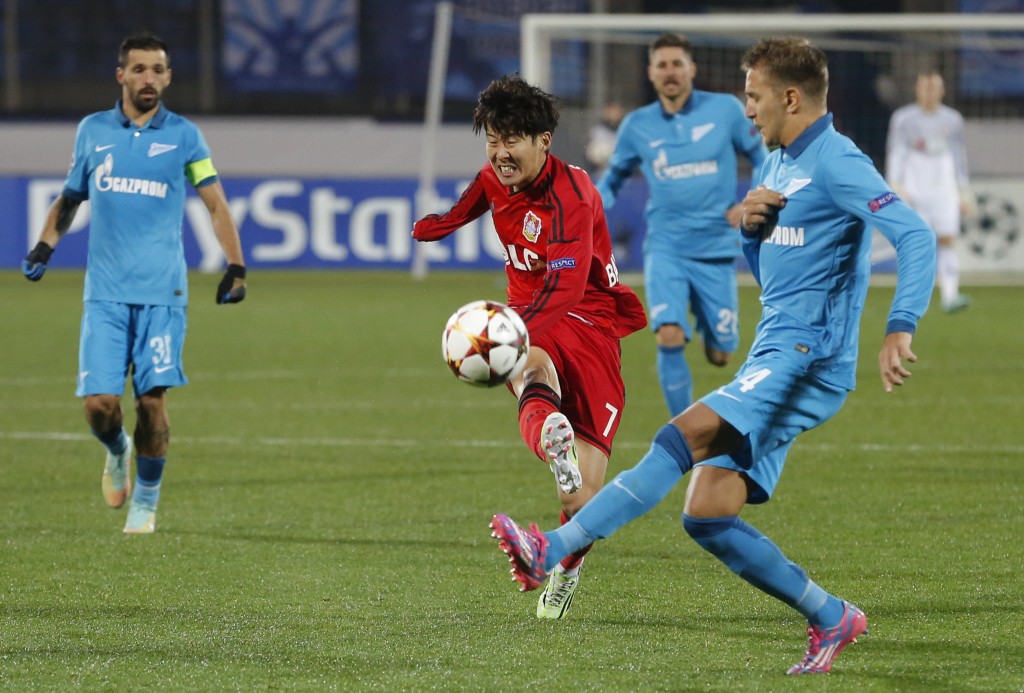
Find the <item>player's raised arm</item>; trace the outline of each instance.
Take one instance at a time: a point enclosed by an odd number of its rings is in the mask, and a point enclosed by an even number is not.
[[[745,236],[754,237],[758,236],[766,224],[776,217],[779,210],[785,206],[786,200],[784,196],[777,192],[769,189],[762,185],[749,191],[742,202],[742,211],[740,229]]]
[[[484,187],[478,174],[462,194],[457,202],[448,212],[441,214],[429,214],[414,223],[413,238],[418,241],[432,241],[439,240],[447,236],[462,226],[478,218],[488,211],[489,207]]]

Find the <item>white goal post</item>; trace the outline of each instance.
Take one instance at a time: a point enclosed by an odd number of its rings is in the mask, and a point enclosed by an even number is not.
[[[584,109],[586,118],[594,119],[606,101],[618,97],[617,88],[630,87],[635,94],[646,84],[642,65],[635,58],[659,33],[667,32],[685,33],[693,44],[698,65],[697,88],[743,93],[739,62],[744,50],[766,35],[805,35],[830,54],[833,92],[858,90],[866,95],[875,90],[890,110],[913,99],[912,81],[920,67],[939,68],[947,81],[947,101],[963,113],[969,122],[980,124],[975,138],[979,153],[971,165],[983,173],[1024,175],[1024,133],[1016,130],[1024,125],[1024,77],[1017,77],[1015,96],[985,95],[986,78],[964,76],[958,72],[967,54],[998,57],[1005,72],[1024,74],[1024,13],[908,14],[791,14],[787,13],[659,14],[609,14],[529,13],[520,18],[521,69],[524,79],[560,96],[555,71],[575,87],[584,89],[584,99],[565,103],[567,111]],[[844,76],[844,64],[832,61],[833,52],[847,58],[858,54],[884,74],[884,84],[853,84]],[[585,64],[581,64],[579,46],[589,46]],[[851,115],[838,108],[837,118]],[[627,103],[629,109],[642,104]],[[568,120],[569,127],[581,125]]]
[[[551,87],[552,41],[556,39],[577,39],[584,38],[611,41],[626,32],[654,34],[665,32],[677,32],[689,35],[703,33],[756,37],[769,34],[802,35],[806,34],[817,35],[832,32],[879,32],[1024,31],[1024,14],[971,13],[967,14],[780,14],[764,13],[750,14],[734,13],[712,14],[603,14],[531,13],[522,16],[520,41],[522,74],[526,80],[546,89]]]

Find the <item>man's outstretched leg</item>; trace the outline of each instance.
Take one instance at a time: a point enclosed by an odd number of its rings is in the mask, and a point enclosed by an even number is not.
[[[730,570],[755,587],[794,608],[808,620],[809,645],[804,658],[788,670],[788,674],[827,673],[834,659],[846,645],[855,642],[858,636],[866,632],[866,617],[860,610],[828,593],[810,579],[802,568],[791,561],[765,535],[736,516],[713,518],[697,518],[683,514],[684,529],[697,543],[721,560]]]
[[[595,496],[566,524],[554,531],[542,534],[534,524],[525,530],[504,514],[495,515],[491,522],[492,535],[499,539],[499,548],[509,556],[513,576],[524,592],[539,587],[557,564],[570,554],[580,550],[597,540],[609,536],[620,527],[642,515],[657,505],[693,465],[693,457],[689,447],[678,428],[672,424],[666,424],[658,433],[649,451],[634,468],[621,473]]]
[[[756,588],[795,609],[808,621],[810,641],[804,660],[789,669],[790,674],[829,672],[834,659],[844,647],[866,631],[866,618],[861,611],[827,592],[810,579],[804,569],[787,558],[776,544],[757,529],[739,518],[738,514],[747,502],[750,485],[757,484],[739,470],[704,464],[696,470],[687,490],[686,508],[682,517],[684,529],[694,541],[725,564],[730,570]],[[762,473],[761,482],[773,486]],[[777,456],[781,460],[785,455],[780,451]],[[770,456],[761,462],[769,464]]]

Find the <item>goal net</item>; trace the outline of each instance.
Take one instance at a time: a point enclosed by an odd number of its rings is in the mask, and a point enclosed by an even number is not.
[[[560,98],[563,114],[555,150],[566,159],[597,169],[601,163],[588,148],[589,131],[601,120],[604,105],[614,102],[630,110],[657,98],[646,77],[647,45],[663,32],[685,33],[693,46],[697,89],[733,93],[742,98],[744,76],[739,67],[745,49],[764,36],[803,36],[815,42],[829,56],[830,74],[829,110],[834,113],[837,129],[848,135],[883,169],[889,118],[896,108],[912,101],[917,72],[927,68],[939,69],[946,83],[946,103],[960,111],[966,119],[969,170],[978,204],[977,213],[965,220],[963,254],[964,269],[1024,271],[1024,241],[1021,237],[1021,217],[1024,212],[1024,13],[988,14],[831,14],[798,15],[765,13],[756,14],[648,15],[620,14],[525,14],[521,20],[521,57],[524,78],[553,92]]]

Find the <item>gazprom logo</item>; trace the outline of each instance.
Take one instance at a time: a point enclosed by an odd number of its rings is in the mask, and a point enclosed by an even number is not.
[[[168,183],[132,178],[110,176],[113,169],[113,154],[108,154],[101,165],[95,170],[95,185],[98,192],[113,192],[145,195],[160,198],[166,198],[168,190]]]
[[[876,212],[878,211],[887,205],[898,199],[896,193],[890,191],[879,197],[869,201],[868,206],[871,212]]]
[[[709,175],[716,175],[718,171],[718,160],[711,160],[692,162],[688,162],[670,165],[665,150],[660,150],[657,158],[652,163],[652,169],[655,176],[658,180],[671,180],[686,179]]]
[[[765,243],[783,246],[800,247],[805,245],[805,227],[779,226],[775,226],[770,236],[763,242]]]
[[[548,271],[554,271],[575,268],[576,266],[576,262],[574,258],[570,257],[566,257],[550,261],[548,264]]]

